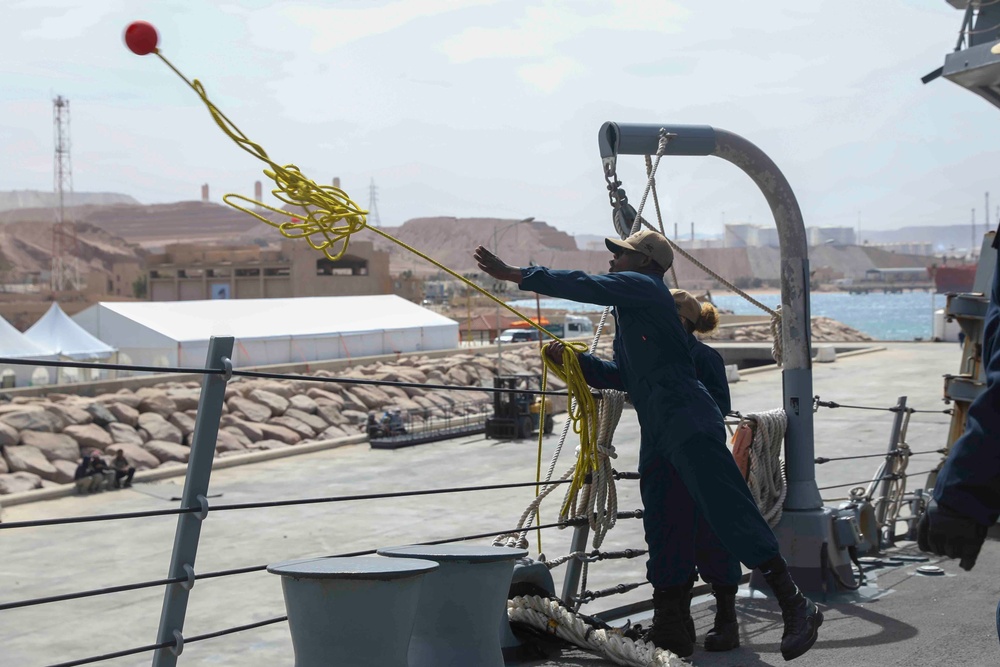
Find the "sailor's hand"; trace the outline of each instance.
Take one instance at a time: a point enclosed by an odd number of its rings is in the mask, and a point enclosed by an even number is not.
[[[960,559],[960,567],[967,571],[973,568],[986,536],[987,528],[967,517],[954,512],[937,504],[936,500],[931,500],[918,525],[918,545],[921,550],[943,556]]]
[[[478,246],[474,253],[474,257],[480,269],[487,274],[496,279],[520,283],[521,279],[521,272],[520,268],[508,265],[483,246]]]
[[[563,365],[563,356],[565,345],[559,341],[551,341],[545,345],[544,350],[549,359],[555,364],[559,366]]]

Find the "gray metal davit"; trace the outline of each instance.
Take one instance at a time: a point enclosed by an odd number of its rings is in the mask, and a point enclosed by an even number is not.
[[[788,420],[785,444],[787,491],[782,519],[775,530],[791,572],[802,589],[809,591],[823,590],[830,581],[828,571],[831,567],[841,580],[853,584],[854,576],[847,550],[834,536],[835,510],[823,506],[815,478],[809,287],[808,246],[801,211],[790,185],[775,163],[758,147],[736,134],[709,126],[695,125],[654,125],[605,122],[599,130],[599,149],[607,174],[619,155],[656,155],[662,129],[672,135],[663,155],[714,156],[736,165],[756,183],[770,207],[778,229],[781,254],[781,304],[783,363],[783,404]]]

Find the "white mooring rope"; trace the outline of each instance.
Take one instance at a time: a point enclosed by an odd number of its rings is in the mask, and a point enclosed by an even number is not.
[[[762,515],[772,528],[780,521],[786,492],[784,464],[780,457],[787,424],[787,416],[783,408],[770,411],[745,415],[745,420],[755,423],[753,442],[750,449],[748,485]]]
[[[628,667],[689,667],[689,663],[669,651],[655,647],[652,643],[627,638],[615,632],[596,628],[585,622],[558,601],[537,596],[517,596],[508,601],[508,614],[511,621],[525,623],[548,634],[552,634],[583,649],[600,655],[616,664]]]

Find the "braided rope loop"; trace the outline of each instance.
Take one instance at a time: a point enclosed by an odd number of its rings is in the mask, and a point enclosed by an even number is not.
[[[772,528],[780,521],[787,488],[785,481],[784,462],[780,459],[787,423],[787,416],[783,408],[770,411],[745,415],[744,420],[755,425],[753,441],[750,450],[749,475],[748,485],[762,515]]]

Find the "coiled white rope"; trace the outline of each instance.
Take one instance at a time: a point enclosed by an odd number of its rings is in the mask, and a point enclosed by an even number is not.
[[[625,397],[624,392],[612,390],[602,390],[598,408],[597,435],[598,463],[597,468],[592,474],[592,482],[584,486],[577,498],[577,504],[573,510],[574,516],[587,516],[590,527],[593,532],[593,548],[600,548],[607,533],[616,524],[618,507],[617,494],[611,461],[617,457],[613,443],[613,435],[622,413]]]
[[[625,393],[613,390],[601,390],[601,399],[598,403],[597,432],[598,465],[591,477],[591,481],[583,487],[572,510],[573,517],[561,515],[559,521],[586,516],[594,535],[594,548],[599,547],[607,533],[615,524],[617,519],[617,494],[611,461],[616,455],[612,441],[623,408]],[[545,486],[523,512],[518,522],[517,531],[497,536],[492,545],[523,548],[527,547],[527,532],[533,517],[544,498],[558,487],[554,484],[548,484],[555,462],[554,458],[551,463]],[[561,476],[560,481],[571,478],[577,468],[575,463]]]
[[[762,515],[772,528],[780,521],[786,492],[784,464],[780,457],[787,424],[787,416],[783,408],[765,412],[748,414],[744,419],[755,424],[753,441],[750,449],[748,485]]]
[[[656,647],[652,643],[632,640],[618,633],[596,628],[587,623],[556,600],[533,596],[517,596],[508,601],[508,616],[511,621],[525,623],[548,634],[552,634],[580,648],[600,655],[616,664],[631,667],[686,667],[691,664],[672,653]]]

